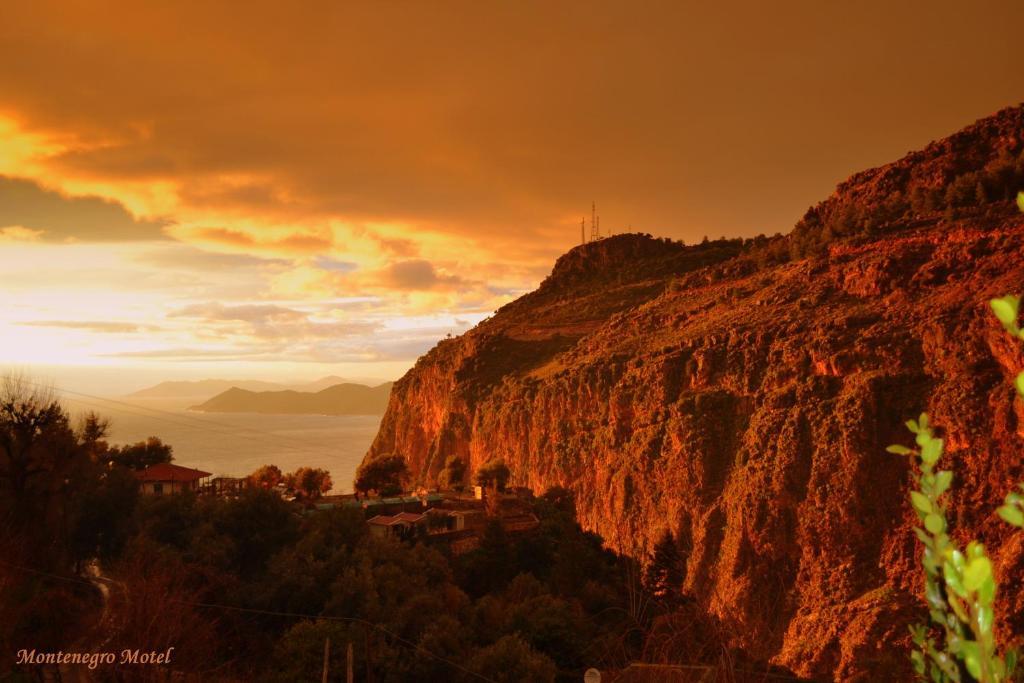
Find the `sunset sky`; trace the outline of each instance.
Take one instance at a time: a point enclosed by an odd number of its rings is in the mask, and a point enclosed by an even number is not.
[[[123,392],[165,379],[224,377],[300,381],[332,373],[356,379],[395,379],[446,332],[457,334],[541,281],[558,255],[578,243],[580,219],[596,199],[605,230],[634,230],[684,239],[786,232],[807,208],[853,172],[885,162],[1024,98],[1024,4],[1017,2],[818,2],[771,3],[500,2],[230,3],[5,2],[0,13],[0,362],[85,390]]]

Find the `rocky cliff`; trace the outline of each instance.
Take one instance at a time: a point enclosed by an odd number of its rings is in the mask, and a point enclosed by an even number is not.
[[[1014,400],[1009,378],[1024,365],[1024,356],[987,312],[987,298],[1024,290],[1024,221],[991,179],[1009,164],[1008,184],[1022,181],[1024,108],[1004,111],[899,162],[854,176],[802,220],[794,235],[774,240],[714,242],[690,247],[641,235],[619,236],[576,248],[559,259],[546,282],[459,338],[440,342],[396,386],[368,459],[389,451],[404,454],[420,479],[432,479],[450,454],[465,456],[473,469],[492,457],[505,458],[517,483],[540,491],[557,484],[574,490],[581,521],[623,552],[643,554],[664,528],[678,533],[689,552],[685,589],[721,622],[734,643],[755,658],[784,665],[803,676],[878,679],[906,668],[906,624],[921,612],[914,519],[906,498],[911,474],[908,460],[883,452],[888,443],[910,441],[901,422],[926,409],[944,430],[956,475],[950,516],[959,536],[978,535],[994,546],[1003,591],[998,608],[1014,634],[1024,634],[1024,543],[992,514],[1011,483],[1023,478],[1024,406]],[[810,234],[818,247],[811,258],[769,258]],[[983,187],[972,204],[941,188],[975,181]],[[830,220],[853,206],[861,223]]]

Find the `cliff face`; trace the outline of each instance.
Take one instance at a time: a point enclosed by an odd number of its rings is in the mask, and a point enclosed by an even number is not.
[[[996,202],[961,219],[915,216],[866,239],[833,243],[822,256],[759,269],[735,242],[686,247],[641,236],[621,236],[576,248],[561,258],[543,285],[458,339],[442,341],[394,386],[387,412],[367,458],[389,451],[404,454],[419,477],[431,479],[449,454],[463,455],[474,469],[490,458],[503,457],[517,483],[541,491],[556,484],[575,491],[580,520],[624,553],[643,554],[663,529],[672,528],[690,550],[685,589],[719,619],[738,647],[804,675],[846,679],[867,674],[872,681],[906,668],[906,624],[921,616],[914,518],[906,499],[911,475],[908,460],[883,452],[886,444],[911,441],[902,422],[926,409],[946,433],[948,458],[956,473],[949,516],[960,537],[978,536],[995,547],[1002,592],[998,609],[1015,634],[1024,633],[1024,545],[992,513],[1010,486],[1024,477],[1024,406],[1014,399],[1010,379],[1024,364],[1024,356],[990,316],[986,301],[1003,293],[1024,292],[1024,222],[1007,202]],[[1013,109],[967,130],[998,130],[997,137],[948,162],[978,169],[997,154],[1024,148],[1021,109]],[[879,180],[896,172],[887,166],[854,177],[808,216],[822,215],[843,203],[883,204],[900,188]],[[891,165],[910,179],[918,162],[938,167],[961,146],[956,136]]]

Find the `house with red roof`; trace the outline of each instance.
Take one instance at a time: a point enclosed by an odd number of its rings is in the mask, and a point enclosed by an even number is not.
[[[198,491],[204,479],[210,477],[211,473],[168,463],[158,463],[134,474],[140,485],[140,490],[143,494],[154,495],[166,495],[180,493],[187,490]]]

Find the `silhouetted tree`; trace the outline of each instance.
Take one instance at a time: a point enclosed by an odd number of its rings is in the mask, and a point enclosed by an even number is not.
[[[94,412],[90,412],[83,417],[78,432],[80,442],[94,462],[106,462],[109,446],[105,439],[108,434],[110,425],[109,421]]]
[[[650,563],[647,568],[644,583],[646,588],[651,595],[662,600],[670,600],[681,593],[682,585],[685,578],[685,558],[681,552],[677,540],[671,531],[666,529],[655,544],[651,557]]]
[[[439,479],[439,483],[442,488],[449,488],[459,491],[463,490],[466,471],[466,465],[463,459],[455,455],[451,455],[446,460],[445,467],[440,474]]]
[[[134,444],[111,448],[107,454],[108,459],[115,464],[135,470],[143,470],[155,464],[168,463],[173,460],[173,450],[171,446],[162,442],[158,437],[152,436],[147,439]]]
[[[79,445],[69,425],[68,416],[51,392],[34,388],[33,384],[22,378],[7,376],[0,388],[0,486],[8,491],[16,506],[27,503],[30,496],[36,502],[42,502],[42,498],[52,491],[55,480],[61,480],[60,474],[80,452]],[[23,505],[18,511],[25,513],[30,510]]]
[[[397,454],[385,454],[362,463],[358,469],[354,483],[354,488],[357,492],[364,493],[375,491],[381,495],[395,495],[402,492],[405,484],[411,476],[405,458]]]
[[[517,635],[509,635],[503,637],[493,644],[482,649],[469,661],[469,669],[499,683],[517,683],[521,681],[532,681],[538,683],[549,683],[555,680],[558,671],[551,659],[535,651]]]
[[[301,467],[285,476],[285,481],[288,487],[296,492],[298,496],[305,500],[316,500],[329,491],[333,485],[329,472],[318,468]]]
[[[511,474],[509,469],[503,459],[497,459],[486,462],[477,472],[475,479],[477,485],[486,487],[495,488],[499,491],[504,491],[510,478]]]
[[[265,489],[270,489],[275,487],[284,480],[284,476],[282,472],[276,465],[271,464],[262,466],[248,476],[253,485]]]

